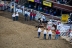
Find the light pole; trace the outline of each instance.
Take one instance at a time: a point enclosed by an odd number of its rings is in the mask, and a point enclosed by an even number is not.
[[[15,12],[15,0],[14,1],[14,14]]]

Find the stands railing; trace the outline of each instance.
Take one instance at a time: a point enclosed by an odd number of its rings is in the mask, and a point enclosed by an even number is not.
[[[59,9],[64,10],[70,12],[72,12],[72,6],[65,4],[63,4],[55,2],[55,0],[50,0],[52,1],[48,1],[53,3],[53,7]]]

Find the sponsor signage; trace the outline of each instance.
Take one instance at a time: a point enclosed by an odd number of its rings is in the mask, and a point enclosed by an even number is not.
[[[51,2],[43,1],[43,5],[50,7],[52,7],[52,3]]]
[[[62,14],[61,19],[61,20],[63,23],[67,23],[68,21],[69,15],[67,14]]]
[[[40,0],[34,0],[34,2],[40,3]]]
[[[27,0],[33,2],[35,1],[33,0]]]

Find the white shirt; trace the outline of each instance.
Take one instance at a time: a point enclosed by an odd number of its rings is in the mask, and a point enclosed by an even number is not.
[[[17,16],[19,16],[18,12],[16,15]]]
[[[55,30],[54,26],[53,28],[52,26],[51,30]]]
[[[53,23],[52,25],[52,22],[48,22],[47,24],[47,28],[50,27],[52,27]]]
[[[25,11],[25,14],[27,14],[27,11]]]
[[[15,17],[17,15],[13,14],[12,17]]]
[[[40,20],[43,21],[42,17]]]
[[[43,14],[42,19],[45,19],[45,16]]]
[[[48,35],[51,34],[52,34],[52,33],[51,29],[48,33]]]
[[[27,12],[28,16],[30,16],[30,12]]]
[[[24,8],[24,6],[20,7],[23,8]]]
[[[47,31],[45,30],[42,32],[45,34],[47,34]]]
[[[49,21],[48,24],[48,25],[52,25],[53,23]]]
[[[42,31],[41,28],[38,28],[38,32],[41,32]]]

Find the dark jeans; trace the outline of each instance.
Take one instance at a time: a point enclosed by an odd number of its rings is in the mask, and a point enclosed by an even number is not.
[[[58,39],[59,38],[59,34],[56,34],[55,37],[55,39]]]
[[[9,13],[10,11],[10,7],[8,5],[7,9]]]
[[[38,39],[40,36],[41,32],[38,32]]]
[[[28,21],[28,16],[25,16],[25,21]]]
[[[16,21],[18,21],[18,16],[14,17],[16,18]]]
[[[44,39],[46,39],[46,34],[44,34]]]
[[[13,21],[15,21],[15,17],[13,17]]]
[[[13,10],[15,9],[11,9],[12,14],[13,12]]]
[[[51,34],[49,34],[48,39],[51,39]]]
[[[35,16],[33,16],[33,20],[35,20]]]
[[[32,16],[30,16],[30,20],[32,20]]]

